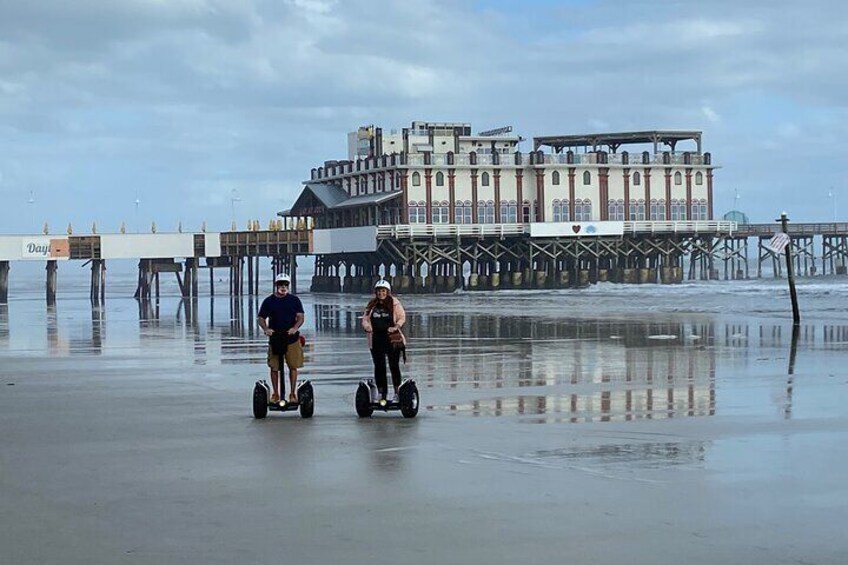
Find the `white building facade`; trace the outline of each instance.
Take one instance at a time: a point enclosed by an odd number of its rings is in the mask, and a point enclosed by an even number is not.
[[[283,214],[315,216],[316,226],[328,228],[396,224],[473,224],[650,220],[659,221],[713,220],[713,166],[710,154],[701,151],[701,131],[653,131],[534,137],[532,151],[520,152],[519,143],[524,140],[508,127],[472,135],[470,123],[413,122],[410,127],[384,134],[382,128],[367,125],[348,135],[348,158],[313,169],[305,189],[291,210]]]

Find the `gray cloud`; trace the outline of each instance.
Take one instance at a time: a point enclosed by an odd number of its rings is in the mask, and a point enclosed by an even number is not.
[[[132,214],[136,191],[142,194],[144,214],[163,223],[228,225],[231,189],[239,189],[243,217],[267,217],[298,192],[300,182],[317,162],[345,155],[345,132],[366,122],[397,128],[414,119],[471,121],[479,129],[511,123],[525,136],[583,132],[590,129],[703,128],[707,147],[723,167],[717,178],[719,209],[731,207],[734,187],[741,189],[750,215],[770,220],[776,200],[802,217],[817,218],[829,204],[811,196],[841,182],[845,172],[822,156],[845,153],[848,15],[841,2],[776,3],[772,2],[539,2],[523,3],[431,1],[309,0],[234,2],[196,0],[26,3],[0,0],[0,194],[6,203],[0,215],[7,232],[25,229],[25,197],[34,189],[40,213],[54,225],[119,222]]]

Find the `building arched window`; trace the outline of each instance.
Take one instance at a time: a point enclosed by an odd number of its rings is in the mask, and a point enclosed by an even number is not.
[[[665,199],[651,199],[650,206],[650,221],[664,221],[666,218],[666,203]]]
[[[441,172],[437,172],[435,179],[436,179],[436,186],[440,186],[438,187],[444,186],[444,174]]]
[[[691,220],[707,220],[708,218],[707,203],[706,199],[701,199],[699,200],[693,200],[691,208]]]
[[[426,214],[426,203],[423,201],[409,201],[409,223],[420,223],[422,224],[427,223]]]
[[[487,201],[478,201],[478,223],[495,223],[494,206],[494,201],[491,200]]]
[[[591,173],[588,171],[584,171],[583,176],[583,185],[590,185],[591,183]]]
[[[703,175],[700,171],[696,173],[695,178],[695,184],[698,185],[702,185],[703,183]]]
[[[561,200],[557,199],[553,201],[553,222],[565,222],[569,221],[569,202],[567,199]]]
[[[674,184],[677,185],[681,185],[682,183],[682,175],[679,171],[674,173]]]
[[[434,224],[445,224],[450,223],[449,205],[449,201],[435,201],[432,208],[432,220]]]
[[[639,172],[638,171],[633,173],[633,185],[638,187],[641,183],[641,176]]]
[[[514,200],[506,201],[508,200],[500,200],[500,223],[517,223],[517,202]]]
[[[645,199],[631,199],[629,203],[630,215],[630,220],[635,221],[642,221],[646,219],[645,214]]]
[[[483,172],[481,176],[481,186],[489,186],[490,184],[490,177],[488,172]]]
[[[472,204],[470,200],[463,201],[457,200],[455,203],[455,224],[472,224]]]
[[[671,211],[671,221],[685,221],[687,218],[686,208],[686,204],[685,200],[679,199],[672,199],[670,211]]]
[[[560,175],[559,171],[553,171],[552,176],[552,185],[560,185]]]
[[[609,220],[614,221],[624,221],[624,201],[619,199],[620,200],[608,200],[608,210]]]
[[[413,172],[412,177],[412,186],[420,186],[421,184],[421,178],[420,173],[416,172]]]
[[[592,204],[591,200],[587,199],[577,199],[575,202],[575,221],[592,221]]]

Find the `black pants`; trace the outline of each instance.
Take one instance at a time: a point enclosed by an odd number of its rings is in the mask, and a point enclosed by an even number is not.
[[[394,387],[399,387],[401,383],[401,374],[399,361],[401,353],[390,344],[387,336],[379,336],[379,334],[373,334],[371,354],[374,365],[374,376],[376,384],[381,395],[385,397],[387,393],[387,382],[386,359],[387,357]]]

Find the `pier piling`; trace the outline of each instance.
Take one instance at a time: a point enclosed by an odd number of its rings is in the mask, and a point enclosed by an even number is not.
[[[8,304],[8,286],[10,266],[10,261],[0,261],[0,304]]]

